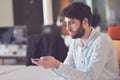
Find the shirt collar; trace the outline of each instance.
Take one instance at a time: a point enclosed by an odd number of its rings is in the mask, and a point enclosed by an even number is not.
[[[94,29],[94,28],[91,27],[92,30],[88,38],[87,39],[85,44],[83,45],[86,46],[90,46],[92,42],[91,40],[93,39],[96,32]],[[79,45],[82,46],[82,42],[80,38],[76,40],[80,41],[79,42]]]
[[[94,29],[94,28],[91,27],[92,30],[87,40],[86,39],[86,44],[85,42],[84,46],[90,46],[92,42],[91,40],[93,39],[96,32]],[[78,45],[82,47],[82,42],[80,38],[78,38],[74,40],[77,40]]]
[[[91,31],[90,35],[86,41],[85,46],[87,43],[88,47],[90,45],[92,41],[90,40],[94,39],[94,37],[96,33],[95,29],[91,27],[92,31]]]

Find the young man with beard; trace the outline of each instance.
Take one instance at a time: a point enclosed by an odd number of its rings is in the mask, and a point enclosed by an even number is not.
[[[66,28],[74,40],[73,41],[69,49],[68,54],[64,62],[65,63],[62,63],[51,56],[46,56],[42,57],[36,61],[32,60],[33,63],[37,65],[43,66],[45,68],[52,68],[54,72],[63,77],[67,80],[117,80],[118,78],[119,71],[117,55],[115,48],[110,37],[106,34],[99,32],[97,32],[90,26],[92,14],[90,10],[90,7],[81,2],[77,2],[71,4],[62,10],[61,15],[64,19],[66,27]]]

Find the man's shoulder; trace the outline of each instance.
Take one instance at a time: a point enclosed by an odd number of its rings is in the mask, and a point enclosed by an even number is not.
[[[102,39],[106,39],[110,38],[108,34],[106,33],[100,32],[96,32],[96,38]]]
[[[96,42],[100,42],[100,43],[104,41],[105,42],[111,42],[112,40],[107,33],[100,32],[96,32],[95,36],[94,37],[94,41]]]

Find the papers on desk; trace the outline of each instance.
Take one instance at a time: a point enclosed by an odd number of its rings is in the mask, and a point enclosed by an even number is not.
[[[36,66],[32,66],[28,67],[24,66],[22,67],[20,67],[14,70],[13,70],[10,72],[3,75],[0,75],[0,80],[65,80],[59,76],[58,76],[53,72],[49,69],[44,69],[41,67]],[[0,71],[1,73],[1,68]],[[8,67],[9,69],[9,66]]]
[[[13,57],[25,57],[26,55],[26,47],[28,46],[24,45],[6,45],[8,46],[4,45],[0,45],[0,57],[4,58],[8,57],[6,58]]]
[[[0,55],[17,55],[15,54],[20,55],[24,55],[25,57],[26,53],[26,50],[27,46],[25,45],[10,45],[0,44]]]

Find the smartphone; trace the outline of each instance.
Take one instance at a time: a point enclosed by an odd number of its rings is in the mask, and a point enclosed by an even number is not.
[[[40,60],[37,58],[31,58],[32,61],[38,62]]]

